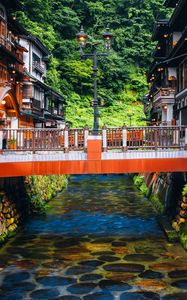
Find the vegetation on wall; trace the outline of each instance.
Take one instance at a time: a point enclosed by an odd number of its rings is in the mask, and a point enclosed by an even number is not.
[[[98,100],[101,105],[100,112],[100,125],[105,124],[116,126],[125,124],[129,125],[129,121],[128,113],[133,114],[132,119],[132,125],[143,124],[142,119],[144,118],[141,100],[142,96],[147,92],[146,73],[152,59],[153,44],[150,39],[155,20],[158,16],[163,18],[166,14],[166,10],[163,5],[164,0],[107,0],[102,1],[88,0],[22,0],[23,9],[17,13],[18,18],[27,30],[39,38],[48,48],[52,54],[50,63],[48,67],[47,82],[65,95],[67,103],[66,119],[74,126],[83,126],[87,124],[91,127],[93,122],[92,95],[93,77],[91,60],[80,61],[79,48],[75,39],[76,34],[80,29],[80,24],[84,25],[85,30],[90,36],[94,36],[85,51],[91,51],[94,42],[98,41],[98,47],[99,51],[104,51],[102,44],[101,37],[107,25],[114,36],[112,49],[107,57],[100,59],[99,64],[98,89]]]
[[[48,201],[52,199],[56,194],[56,193],[60,191],[67,186],[67,176],[63,175],[50,175],[48,176],[31,176],[26,178],[26,184],[27,196],[30,203],[30,208],[32,213],[45,213]]]
[[[187,249],[187,223],[185,222],[181,228],[179,233],[180,239],[180,241],[186,251]],[[187,184],[185,184],[183,190],[182,194],[187,200]]]

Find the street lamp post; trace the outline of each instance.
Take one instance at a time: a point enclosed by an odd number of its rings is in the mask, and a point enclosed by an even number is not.
[[[130,113],[126,115],[129,117],[130,123],[130,128],[132,124],[132,118],[133,114]]]
[[[98,57],[105,56],[108,54],[104,53],[98,53],[96,47],[96,45],[94,45],[94,48],[93,53],[90,54],[84,53],[83,49],[86,45],[87,39],[88,39],[88,35],[84,32],[83,26],[82,26],[80,31],[76,36],[78,41],[81,48],[81,58],[92,58],[93,60],[93,65],[94,83],[94,87],[93,85],[94,90],[93,101],[94,119],[93,130],[93,134],[96,135],[98,134],[99,126],[99,121],[98,106],[97,87],[97,83],[98,61]],[[105,42],[105,47],[106,49],[110,49],[111,45],[112,35],[107,28],[106,32],[103,34],[103,38]]]

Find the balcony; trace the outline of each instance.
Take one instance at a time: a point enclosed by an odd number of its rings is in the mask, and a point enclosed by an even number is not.
[[[44,74],[45,70],[44,69],[40,63],[36,61],[34,61],[32,67],[33,65],[33,70],[35,70],[42,74]]]
[[[171,103],[175,104],[174,103],[175,90],[170,88],[161,88],[154,94],[153,101],[154,104],[158,103],[163,104]]]
[[[35,114],[40,115],[41,113],[41,104],[40,100],[38,100],[34,98],[29,98],[31,99],[24,99],[22,105],[22,109],[25,111]]]
[[[19,56],[16,52],[16,47],[15,43],[11,42],[7,39],[3,37],[0,37],[0,45],[1,53],[7,60],[7,55],[9,59],[9,63],[11,58],[11,62],[17,62],[21,64],[23,64],[23,59],[20,57]]]

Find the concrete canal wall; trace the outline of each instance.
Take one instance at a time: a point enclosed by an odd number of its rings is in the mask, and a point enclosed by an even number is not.
[[[1,178],[0,181],[0,243],[4,242],[6,238],[13,235],[21,224],[25,222],[29,217],[35,213],[45,213],[46,206],[47,202],[55,196],[57,192],[61,191],[67,184],[67,176],[61,175],[53,175],[49,176],[36,176],[12,178]]]

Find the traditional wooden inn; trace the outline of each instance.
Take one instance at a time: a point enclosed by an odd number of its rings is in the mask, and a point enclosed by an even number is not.
[[[49,57],[49,52],[39,40],[31,35],[17,22],[16,18],[12,13],[13,10],[19,9],[19,1],[0,0],[0,126],[11,128],[40,127],[60,127],[64,125],[64,97],[45,83],[47,64]]]
[[[173,125],[187,125],[187,20],[186,16],[187,8],[187,0],[166,0],[165,7],[174,8],[173,14],[169,20],[157,20],[152,38],[152,40],[157,42],[156,48],[154,52],[154,60],[150,68],[148,76],[148,81],[151,83],[150,92],[146,99],[145,108],[146,113],[150,112],[151,121],[150,124]]]

